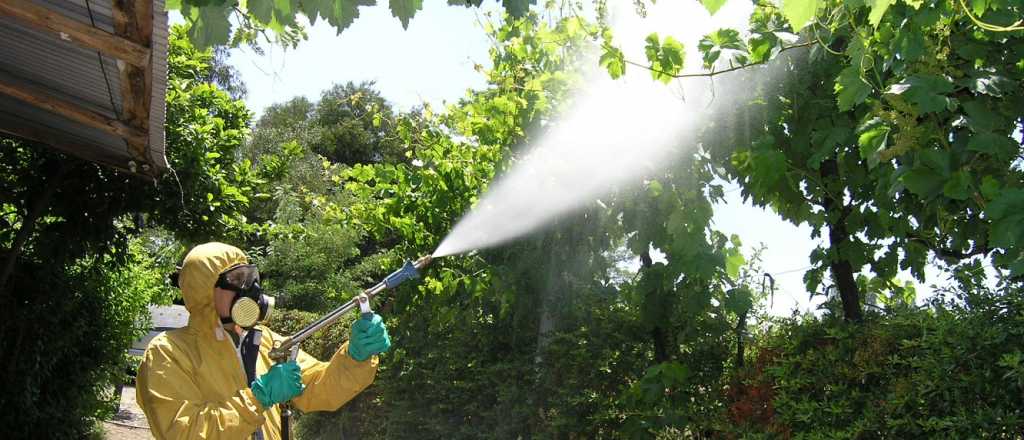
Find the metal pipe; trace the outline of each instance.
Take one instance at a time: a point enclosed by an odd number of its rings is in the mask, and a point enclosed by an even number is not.
[[[432,262],[432,256],[424,256],[414,262],[408,261],[398,270],[391,274],[382,281],[364,291],[359,295],[300,330],[283,341],[276,341],[270,353],[271,358],[278,362],[284,361],[297,355],[298,345],[321,329],[334,323],[346,314],[359,306],[359,298],[364,295],[368,299],[372,298],[386,289],[393,288],[406,280],[419,277],[419,272]]]

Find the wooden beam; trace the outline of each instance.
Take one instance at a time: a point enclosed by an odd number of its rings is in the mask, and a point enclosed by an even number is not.
[[[53,34],[61,40],[68,41],[88,49],[92,49],[135,66],[147,66],[150,58],[150,49],[133,41],[96,28],[88,24],[67,17],[62,14],[41,6],[36,5],[26,0],[0,0],[0,15],[11,17],[19,22],[45,32]]]
[[[145,133],[133,127],[128,126],[122,122],[105,116],[77,105],[58,99],[32,87],[20,86],[5,82],[0,78],[0,93],[8,95],[32,105],[122,138],[131,143],[147,142],[148,138]]]
[[[0,124],[0,132],[30,141],[38,142],[86,161],[103,164],[123,172],[131,173],[129,162],[134,159],[125,156],[122,160],[113,155],[108,157],[86,154],[97,150],[97,147],[67,140],[65,136],[57,135],[51,130],[46,130],[25,125],[6,126]]]
[[[151,101],[152,71],[151,61],[143,66],[126,66],[120,71],[122,100],[124,111],[121,118],[125,123],[142,131],[148,133],[149,129],[149,109]],[[153,8],[153,0],[112,0],[112,8],[115,34],[147,48],[152,48]],[[145,158],[149,140],[141,143],[130,143],[130,147],[134,148],[138,154]]]

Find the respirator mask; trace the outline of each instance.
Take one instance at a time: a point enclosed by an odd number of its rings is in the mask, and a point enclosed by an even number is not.
[[[220,318],[223,324],[236,324],[244,328],[249,329],[259,322],[264,322],[269,319],[274,309],[275,301],[273,297],[264,294],[260,284],[259,272],[255,265],[245,264],[230,267],[219,275],[215,287],[235,292],[230,311],[230,317]]]

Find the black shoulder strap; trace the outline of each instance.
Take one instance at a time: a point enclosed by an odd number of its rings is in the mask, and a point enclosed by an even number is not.
[[[254,329],[247,332],[239,348],[243,366],[248,384],[252,384],[256,379],[256,364],[259,354],[259,350],[262,339],[262,331]],[[262,430],[258,429],[253,437],[257,440],[263,440]]]

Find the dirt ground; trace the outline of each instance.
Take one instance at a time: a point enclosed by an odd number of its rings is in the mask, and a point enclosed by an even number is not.
[[[125,386],[122,391],[122,394],[119,411],[110,422],[104,422],[105,438],[109,440],[148,440],[153,438],[148,428],[148,424],[142,411],[137,405],[135,397],[135,388],[130,386]]]

